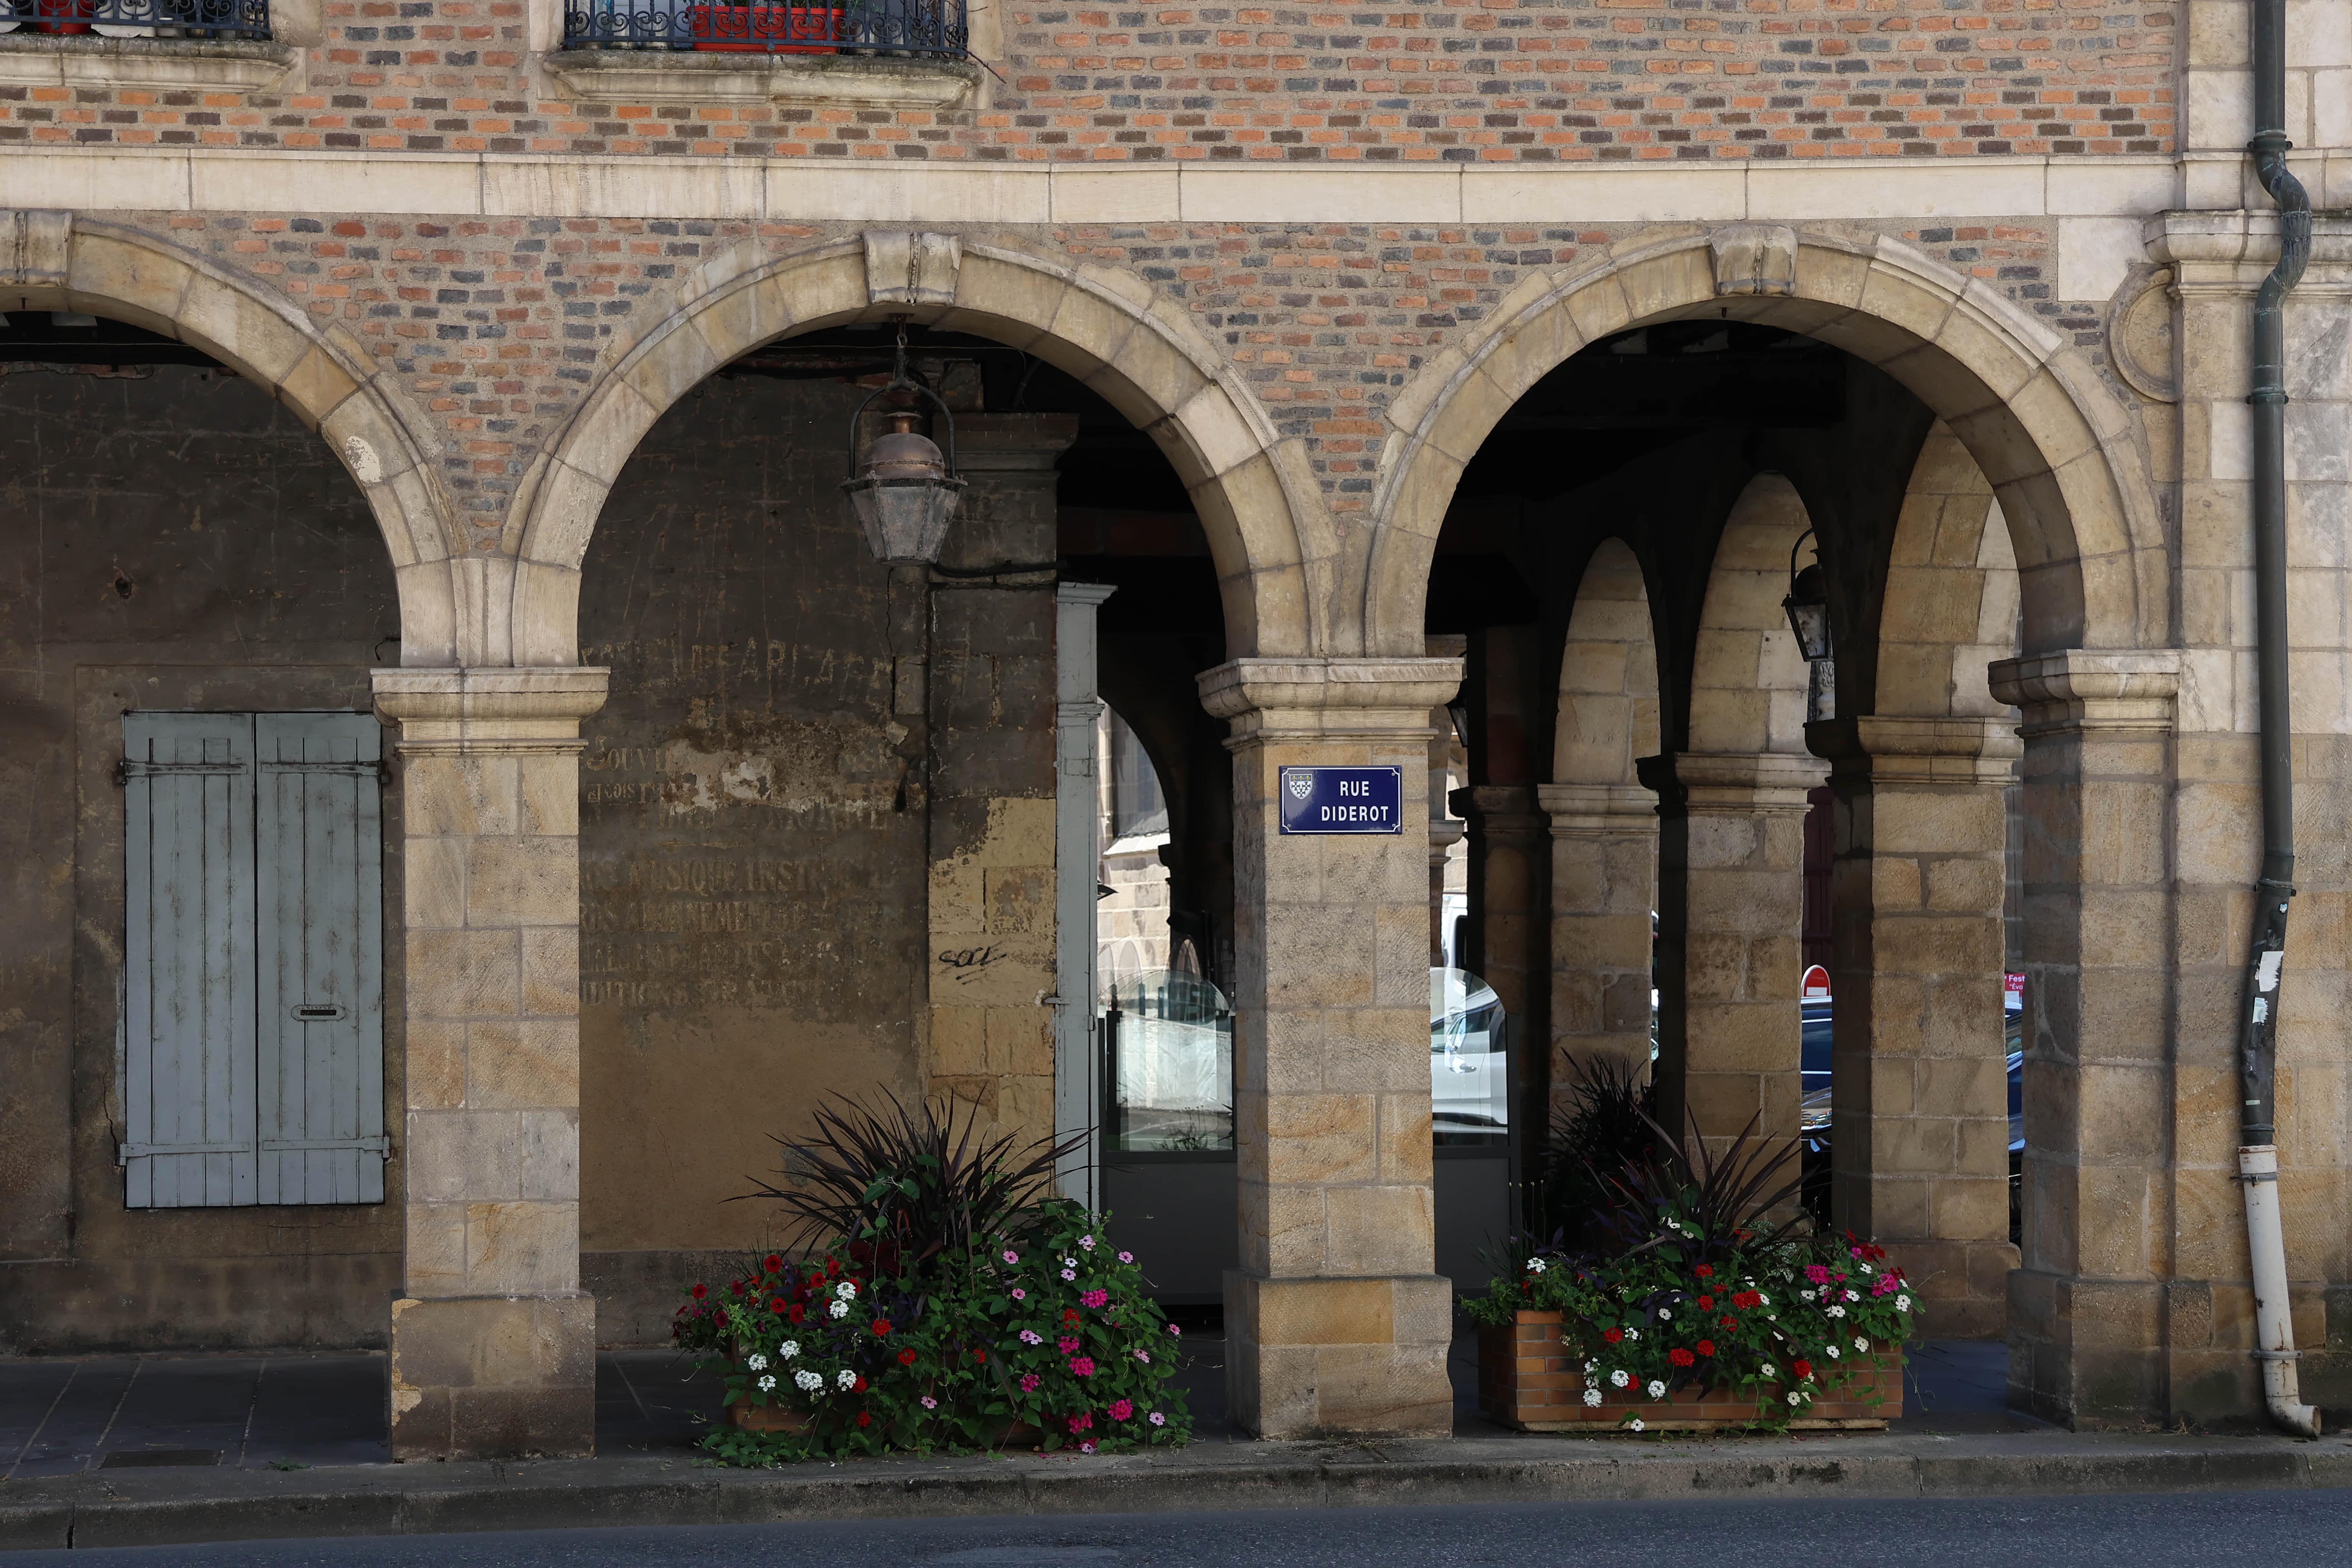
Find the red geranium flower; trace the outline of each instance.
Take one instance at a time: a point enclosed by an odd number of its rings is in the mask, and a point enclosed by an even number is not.
[[[1671,1363],[1679,1367],[1686,1367],[1695,1364],[1695,1358],[1689,1350],[1679,1347],[1669,1350],[1669,1359]]]
[[[856,1418],[856,1425],[861,1427],[868,1426],[871,1420],[870,1414],[861,1410]]]
[[[892,1331],[892,1326],[887,1319],[875,1321],[871,1327],[872,1333],[877,1337],[887,1337]]]
[[[1725,1316],[1719,1320],[1720,1326],[1727,1330],[1737,1330],[1737,1321],[1729,1316]]]
[[[975,1349],[972,1352],[973,1360],[977,1363],[986,1363],[986,1352],[982,1349]]]
[[[918,1359],[918,1352],[913,1348],[907,1348],[900,1352],[898,1358],[901,1364],[912,1366]]]
[[[1605,1342],[1612,1344],[1620,1342],[1622,1337],[1622,1331],[1620,1328],[1612,1327],[1604,1331],[1603,1337]]]
[[[1081,1321],[1077,1310],[1066,1309],[1063,1314],[1063,1321],[1066,1323],[1074,1323]]]
[[[1759,1293],[1751,1290],[1736,1293],[1731,1300],[1734,1306],[1743,1310],[1752,1308],[1761,1303],[1761,1298]]]
[[[1710,1265],[1701,1264],[1695,1268],[1696,1276],[1702,1279],[1711,1278],[1714,1272]]]
[[[698,1283],[692,1287],[690,1293],[695,1300],[699,1300],[704,1299],[707,1294],[707,1286]]]
[[[1712,1310],[1714,1305],[1713,1298],[1709,1295],[1702,1294],[1696,1298],[1698,1306],[1703,1310]]]
[[[829,1278],[838,1276],[841,1271],[841,1267],[837,1259],[828,1257],[825,1261],[826,1272]]]
[[[1809,1360],[1798,1359],[1791,1363],[1792,1370],[1801,1380],[1810,1379],[1812,1374],[1812,1369]]]
[[[1711,1357],[1715,1352],[1715,1347],[1710,1340],[1703,1339],[1696,1343],[1696,1349],[1698,1354],[1703,1357]]]
[[[863,1392],[867,1386],[867,1381],[860,1374],[856,1378],[852,1392]]]

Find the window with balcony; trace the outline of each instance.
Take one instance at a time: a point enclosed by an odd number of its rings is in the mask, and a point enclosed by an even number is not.
[[[268,0],[0,0],[0,33],[122,38],[197,38],[265,41],[272,37]]]
[[[964,0],[856,0],[845,5],[714,5],[684,0],[567,0],[564,36],[566,48],[680,50],[724,54],[962,59],[968,52]]]

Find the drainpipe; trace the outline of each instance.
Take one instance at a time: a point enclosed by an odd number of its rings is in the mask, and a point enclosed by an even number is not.
[[[2294,865],[2285,567],[2284,404],[2282,301],[2302,279],[2310,246],[2309,197],[2285,164],[2290,143],[2284,133],[2284,0],[2251,0],[2256,131],[2249,145],[2259,181],[2280,210],[2280,258],[2260,287],[2252,316],[2252,505],[2257,591],[2260,750],[2263,848],[2241,1030],[2242,1145],[2239,1152],[2255,1301],[2258,1359],[2271,1416],[2284,1429],[2306,1436],[2319,1436],[2318,1412],[2300,1398],[2279,1204],[2274,1091],[2277,1009]]]

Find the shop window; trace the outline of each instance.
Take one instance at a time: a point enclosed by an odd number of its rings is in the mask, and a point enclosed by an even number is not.
[[[126,1205],[133,1208],[382,1202],[383,1190],[381,726],[365,712],[133,713],[124,716],[125,933],[120,1073]]]

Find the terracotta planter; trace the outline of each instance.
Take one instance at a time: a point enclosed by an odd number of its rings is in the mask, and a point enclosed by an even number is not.
[[[1482,1412],[1501,1424],[1528,1431],[1608,1435],[1622,1432],[1626,1411],[1638,1413],[1646,1431],[1714,1431],[1741,1426],[1759,1418],[1754,1398],[1726,1390],[1679,1389],[1658,1402],[1604,1386],[1601,1405],[1586,1405],[1581,1359],[1560,1342],[1562,1313],[1523,1311],[1508,1326],[1482,1326],[1479,1331],[1479,1400]],[[1792,1430],[1879,1429],[1902,1413],[1903,1385],[1900,1354],[1870,1356],[1868,1370],[1839,1386],[1832,1396],[1817,1397],[1788,1424]]]
[[[692,5],[689,12],[693,48],[702,51],[804,54],[837,52],[845,33],[845,8],[784,6]]]
[[[738,1428],[753,1432],[799,1434],[807,1431],[808,1420],[804,1414],[782,1405],[755,1405],[746,1402],[733,1401],[726,1406],[730,1422]]]

